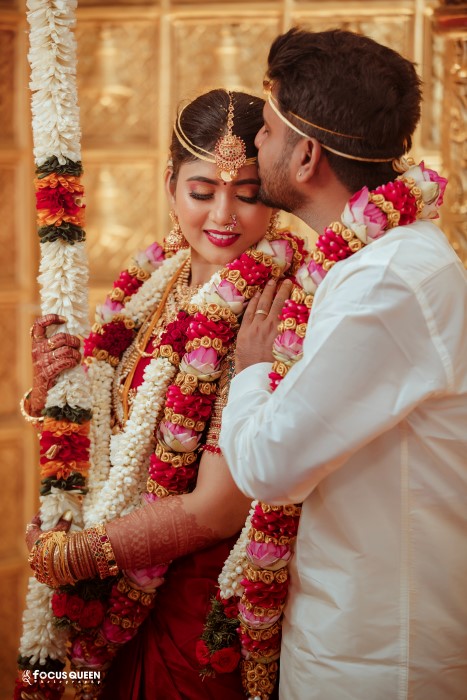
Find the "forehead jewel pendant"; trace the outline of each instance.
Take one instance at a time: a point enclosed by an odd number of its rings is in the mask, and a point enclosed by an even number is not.
[[[227,134],[219,138],[215,147],[215,160],[219,176],[224,182],[229,182],[233,180],[237,177],[238,171],[246,162],[246,148],[244,140],[232,133],[233,128],[234,110],[232,94],[229,90],[229,104],[227,118]]]

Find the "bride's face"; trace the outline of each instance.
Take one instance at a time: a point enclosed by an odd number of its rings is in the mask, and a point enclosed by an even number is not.
[[[247,165],[240,169],[235,180],[226,183],[218,177],[216,164],[200,160],[184,162],[180,167],[176,183],[168,184],[170,204],[176,212],[182,232],[196,256],[209,264],[222,266],[234,259],[264,236],[268,226],[272,211],[258,200],[260,183],[256,165]]]

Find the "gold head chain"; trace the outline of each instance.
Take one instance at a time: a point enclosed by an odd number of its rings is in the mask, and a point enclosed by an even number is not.
[[[217,166],[218,176],[225,182],[229,182],[237,178],[238,172],[243,166],[253,164],[257,161],[256,157],[250,158],[246,158],[246,146],[243,139],[233,133],[234,119],[234,112],[233,95],[231,91],[227,91],[229,98],[229,104],[227,112],[227,133],[220,137],[216,143],[214,153],[203,148],[193,143],[184,132],[181,123],[181,118],[186,106],[180,111],[174,125],[174,131],[177,138],[181,144],[186,150],[197,158],[209,162],[213,163]]]
[[[278,101],[273,95],[273,90],[274,82],[266,78],[263,82],[263,88],[268,102],[275,113],[286,125],[304,138],[310,138],[310,134],[305,133],[294,124],[281,112]],[[387,158],[380,158],[360,157],[347,153],[336,150],[320,142],[322,148],[336,155],[356,161],[381,163],[394,161],[400,157],[400,155]],[[297,114],[289,110],[288,113],[299,121],[320,131],[344,138],[355,140],[364,140],[362,136],[351,135],[329,129],[318,125],[305,119]]]

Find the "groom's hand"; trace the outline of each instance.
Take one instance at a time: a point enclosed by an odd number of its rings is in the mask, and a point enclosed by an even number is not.
[[[271,279],[266,285],[262,293],[258,293],[251,299],[245,312],[237,338],[235,361],[236,370],[237,374],[250,365],[262,362],[273,362],[272,348],[274,340],[278,333],[279,315],[285,302],[289,297],[293,286],[291,280],[286,280],[278,284]]]

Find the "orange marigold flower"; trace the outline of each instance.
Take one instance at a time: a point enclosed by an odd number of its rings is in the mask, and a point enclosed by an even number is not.
[[[74,433],[81,435],[88,435],[90,428],[90,420],[80,424],[71,422],[64,420],[56,420],[47,416],[44,421],[44,430],[50,431],[52,433],[56,436],[67,435]]]
[[[73,473],[79,473],[86,477],[89,470],[90,465],[88,461],[77,462],[75,461],[65,462],[53,460],[42,465],[41,472],[41,478],[46,478],[53,477],[57,479],[66,479]]]

